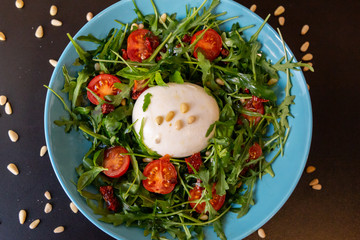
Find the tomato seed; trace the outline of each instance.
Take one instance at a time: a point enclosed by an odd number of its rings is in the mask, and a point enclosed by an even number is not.
[[[185,113],[189,111],[189,105],[186,103],[181,103],[180,106],[180,111],[183,113]]]
[[[2,32],[0,32],[0,41],[5,41],[6,39],[6,37],[4,33]]]
[[[59,226],[52,231],[55,233],[62,233],[64,231],[64,227],[63,226]]]
[[[92,12],[88,12],[86,16],[86,20],[89,21],[94,17],[92,16],[94,16]]]
[[[7,167],[7,168],[12,174],[17,175],[19,174],[19,171],[16,165],[12,163],[10,163]]]
[[[285,12],[285,8],[282,6],[278,6],[276,10],[274,11],[274,15],[277,16],[278,16],[284,13]]]
[[[19,220],[20,224],[24,224],[26,219],[26,214],[27,216],[26,210],[20,210],[19,213]]]
[[[302,60],[307,61],[309,61],[313,59],[313,55],[310,53],[305,54],[302,58]]]
[[[284,26],[285,22],[285,18],[282,16],[280,17],[279,17],[278,21],[280,26]]]
[[[196,119],[196,117],[194,116],[189,116],[187,120],[188,125],[189,124],[192,124]]]
[[[35,36],[38,38],[42,38],[44,34],[43,29],[44,28],[40,25],[39,25],[36,30],[35,32]]]
[[[183,123],[182,120],[177,120],[175,123],[175,129],[179,130],[183,127]]]
[[[50,14],[51,16],[55,16],[57,13],[57,7],[54,5],[53,4],[50,8]]]
[[[255,4],[251,5],[250,10],[253,12],[255,12],[257,8],[257,6],[258,5]]]
[[[301,35],[305,35],[309,30],[309,25],[304,25],[301,30]]]
[[[312,188],[315,190],[321,190],[322,189],[322,185],[320,184],[315,184],[317,185],[313,185]]]
[[[62,22],[56,19],[52,19],[51,21],[51,25],[56,26],[57,27],[62,26]]]
[[[307,51],[309,46],[309,42],[307,41],[305,42],[304,42],[300,48],[301,53],[302,52],[306,52]]]
[[[157,116],[155,119],[155,121],[157,125],[161,125],[163,121],[163,117],[161,116]]]
[[[306,173],[311,173],[315,171],[317,169],[313,166],[308,166],[306,169]]]
[[[73,213],[77,213],[78,211],[78,209],[72,201],[70,204],[70,209],[71,209]]]
[[[53,59],[49,59],[49,63],[54,67],[56,67],[58,62],[59,61],[57,61]]]
[[[9,130],[8,133],[9,137],[12,142],[16,142],[17,141],[19,137],[17,133],[15,131],[11,130]]]
[[[38,225],[40,222],[40,221],[41,220],[37,219],[33,221],[29,226],[30,229],[35,229]]]
[[[51,195],[49,191],[47,191],[44,193],[44,197],[45,196],[47,200],[51,200]]]
[[[12,113],[12,108],[10,102],[7,102],[5,105],[5,112],[7,115],[11,115]]]
[[[309,184],[309,186],[313,186],[319,184],[319,180],[316,178],[312,180]]]
[[[165,118],[166,121],[168,122],[172,120],[175,115],[176,114],[172,111],[169,111]]]
[[[16,0],[15,4],[17,8],[21,9],[22,7],[23,9],[24,4],[25,3],[21,0]]]
[[[45,213],[50,213],[52,210],[52,205],[50,203],[46,203],[44,210]]]
[[[260,238],[265,238],[266,236],[265,231],[261,228],[259,229],[258,230],[258,234]]]
[[[7,101],[7,97],[5,95],[1,95],[0,98],[0,104],[1,106],[5,105]]]

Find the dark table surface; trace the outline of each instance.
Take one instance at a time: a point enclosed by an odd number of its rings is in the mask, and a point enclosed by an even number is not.
[[[357,145],[359,140],[360,129],[358,108],[360,56],[359,14],[360,0],[322,0],[312,1],[294,0],[290,1],[278,0],[267,1],[255,0],[238,0],[238,2],[248,7],[255,3],[257,7],[256,13],[263,18],[269,13],[273,13],[278,4],[286,7],[284,15],[286,22],[281,31],[298,60],[304,55],[299,49],[302,43],[306,41],[310,42],[309,52],[313,54],[314,73],[308,72],[304,73],[310,88],[313,111],[313,136],[311,149],[307,164],[316,166],[316,171],[311,174],[304,173],[290,198],[277,214],[263,226],[268,239],[328,239],[360,239],[360,183],[358,175],[360,168],[360,149]],[[15,0],[9,1],[1,0],[0,9],[0,31],[4,32],[7,38],[6,42],[0,42],[0,95],[6,95],[13,106],[13,115],[6,115],[2,106],[0,110],[0,240],[41,239],[112,239],[88,221],[81,213],[73,214],[69,207],[70,201],[61,187],[54,173],[47,154],[42,159],[39,155],[40,147],[45,145],[43,115],[46,90],[42,85],[48,83],[54,68],[49,64],[48,59],[58,59],[68,42],[67,33],[73,35],[86,23],[85,14],[90,11],[96,14],[117,1],[113,0],[101,1],[75,0],[39,0],[25,1],[25,6],[22,10],[15,7]],[[50,23],[49,7],[53,4],[57,5],[58,11],[56,18],[63,21],[63,27],[53,27]],[[313,178],[318,178],[323,187],[321,191],[312,190],[308,184]],[[18,214],[20,209],[26,209],[28,213],[27,222],[23,225],[19,225]],[[14,129],[20,135],[19,142],[13,143],[8,138],[8,129]],[[16,163],[20,171],[18,176],[12,175],[6,168],[10,162]],[[35,38],[34,33],[37,25],[43,25],[45,33],[43,40]],[[42,219],[40,224],[34,231],[28,228],[29,223],[36,218]],[[43,210],[46,202],[53,203],[53,211],[46,215]],[[309,24],[311,30],[304,36],[300,36],[300,29],[305,24]],[[52,234],[53,229],[60,225],[66,226],[62,234]],[[277,17],[272,17],[269,22],[272,27],[279,27]],[[52,199],[47,202],[43,193],[48,190],[52,193]],[[256,232],[246,238],[250,240],[259,238]]]

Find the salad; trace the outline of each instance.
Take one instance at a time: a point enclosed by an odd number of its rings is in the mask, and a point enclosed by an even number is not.
[[[165,239],[162,233],[168,233],[175,239],[205,239],[203,227],[211,225],[220,239],[226,239],[221,220],[230,211],[242,218],[257,201],[253,197],[255,182],[265,174],[275,175],[270,164],[282,153],[290,131],[287,119],[295,97],[290,94],[291,85],[289,70],[309,65],[287,59],[287,55],[272,64],[261,51],[261,43],[256,40],[268,17],[249,40],[243,38],[243,32],[254,26],[241,26],[238,22],[225,31],[221,28],[222,24],[235,18],[219,20],[226,12],[214,15],[213,11],[221,1],[215,0],[205,9],[206,0],[198,7],[187,9],[185,18],[177,19],[175,14],[168,15],[160,14],[152,0],[154,14],[144,15],[133,2],[137,18],[130,23],[119,23],[119,29],[113,29],[101,40],[91,34],[74,39],[68,35],[79,56],[74,64],[83,66],[76,76],[70,76],[65,65],[62,69],[65,81],[62,92],[67,94],[72,106],[67,105],[60,95],[50,89],[63,103],[68,116],[54,122],[57,126],[64,126],[66,132],[79,129],[92,144],[76,171],[79,176],[76,186],[79,193],[96,214],[102,215],[98,220],[116,225],[143,227],[145,235],[151,235],[151,239]],[[165,98],[172,88],[191,86],[198,91],[190,96],[199,101],[216,103],[207,105],[216,110],[210,122],[205,123],[210,117],[199,117],[202,112],[187,116],[185,120],[178,124],[175,118],[196,109],[196,104],[189,104],[180,96],[179,112],[167,111],[155,113],[154,122],[143,117],[134,117],[136,112],[140,114],[150,114],[157,105],[158,91],[162,91],[164,107],[172,104]],[[154,140],[157,145],[169,142],[148,138],[147,132],[157,127],[167,127],[180,138],[194,123],[206,129],[202,136],[191,132],[187,139],[191,141],[206,141],[206,145],[195,151],[175,153],[174,144],[167,146],[164,152],[155,149],[149,142]],[[286,72],[288,76],[284,100],[278,105],[275,90],[279,79],[278,71]],[[87,51],[80,46],[80,41],[89,41],[97,44],[97,48]],[[274,158],[267,159],[268,153],[276,151]],[[201,111],[209,112],[210,108]]]

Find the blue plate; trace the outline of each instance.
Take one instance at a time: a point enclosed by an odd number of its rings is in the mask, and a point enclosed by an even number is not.
[[[311,141],[312,129],[312,115],[310,98],[305,80],[301,71],[293,71],[292,84],[293,82],[292,94],[296,95],[295,105],[291,106],[291,112],[294,117],[289,119],[291,130],[285,149],[285,153],[274,162],[273,167],[276,176],[272,179],[268,174],[257,182],[255,194],[255,204],[246,215],[238,220],[235,214],[229,213],[225,217],[223,226],[228,239],[236,240],[244,238],[262,226],[282,207],[293,191],[303,171],[308,155]],[[54,95],[48,91],[46,99],[44,116],[46,140],[52,165],[59,180],[66,193],[79,209],[89,220],[106,233],[117,239],[146,239],[143,234],[143,229],[131,227],[119,226],[115,227],[97,220],[99,216],[94,214],[82,197],[78,193],[73,183],[77,181],[77,177],[74,168],[80,164],[83,156],[91,146],[79,132],[64,133],[64,129],[53,124],[54,122],[67,114],[59,100]],[[90,21],[76,34],[75,39],[81,35],[86,35],[90,33],[99,38],[105,37],[109,30],[114,27],[120,27],[113,19],[123,22],[131,22],[137,15],[131,10],[135,8],[130,0],[122,0],[101,12]],[[226,18],[236,16],[240,17],[222,26],[225,30],[229,28],[236,20],[243,26],[255,24],[255,27],[245,31],[245,35],[248,39],[264,21],[244,6],[230,0],[222,0],[221,4],[216,9],[217,13],[227,11]],[[61,93],[64,81],[60,66],[67,65],[70,74],[74,75],[80,68],[72,66],[73,61],[78,57],[73,46],[69,44],[61,56],[50,81],[50,87],[67,100],[67,96]],[[282,44],[278,35],[267,23],[258,38],[262,45],[262,51],[274,62],[278,61],[284,54]],[[185,14],[185,5],[193,6],[199,6],[203,0],[186,0],[180,1],[154,0],[160,13],[177,13],[178,18],[183,18]],[[141,11],[146,14],[154,13],[150,0],[137,1]],[[218,239],[211,226],[205,228],[206,239]],[[281,73],[279,82],[281,89],[285,89],[286,75]],[[95,45],[85,42],[79,42],[84,49],[93,49]],[[294,57],[290,50],[286,45],[289,57]],[[284,92],[279,90],[279,99],[283,98]],[[212,1],[208,0],[207,6]]]

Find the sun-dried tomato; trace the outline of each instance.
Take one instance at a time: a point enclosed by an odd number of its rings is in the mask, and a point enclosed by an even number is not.
[[[119,210],[120,205],[118,199],[115,197],[113,187],[111,186],[101,186],[100,188],[100,192],[103,197],[103,198],[106,203],[108,209],[115,212]]]

